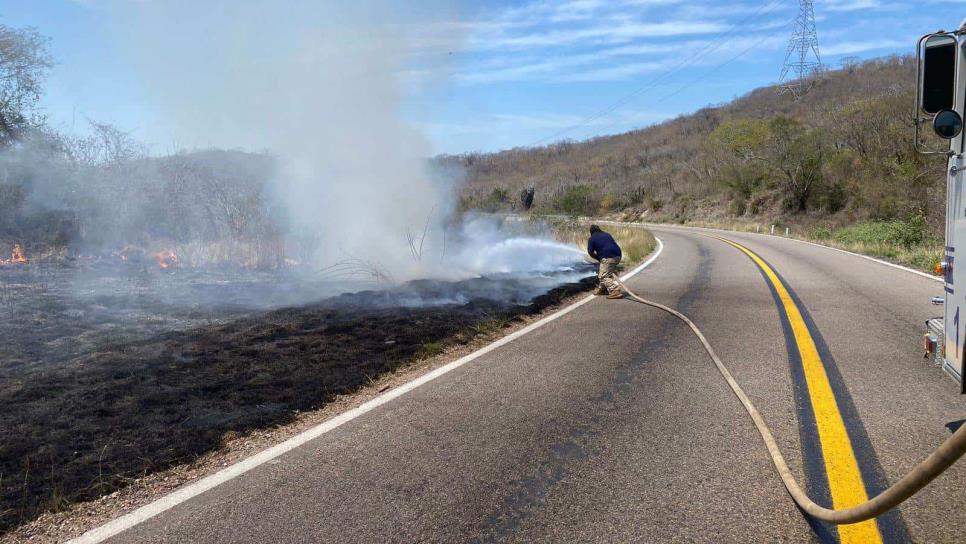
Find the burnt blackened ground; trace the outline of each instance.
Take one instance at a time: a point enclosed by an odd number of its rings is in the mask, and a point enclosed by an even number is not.
[[[468,342],[484,330],[542,310],[595,284],[590,277],[548,290],[520,280],[479,278],[462,282],[414,282],[391,292],[368,291],[337,297],[307,306],[257,312],[230,305],[215,311],[179,306],[156,310],[162,302],[146,295],[140,304],[97,298],[123,295],[100,295],[82,304],[34,278],[17,283],[7,277],[0,376],[0,533],[50,509],[108,493],[143,475],[189,461],[220,446],[224,434],[289,423],[297,411],[317,409],[337,396],[355,391],[379,375],[451,343]],[[10,314],[12,289],[30,289],[36,306],[21,318]],[[111,307],[144,313],[146,322],[119,320]]]

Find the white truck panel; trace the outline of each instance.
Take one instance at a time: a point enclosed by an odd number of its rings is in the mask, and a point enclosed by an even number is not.
[[[966,163],[963,156],[966,135],[962,134],[950,141],[950,150],[956,153],[948,158],[946,167],[947,187],[945,301],[944,306],[945,342],[943,358],[943,369],[956,379],[961,381],[963,376],[963,362],[966,357],[966,347],[964,343],[966,335],[966,202],[963,194]],[[966,53],[964,49],[966,40],[961,36],[956,36],[959,51],[956,67],[956,85],[954,109],[966,118]],[[960,254],[958,264],[956,256],[957,249]]]

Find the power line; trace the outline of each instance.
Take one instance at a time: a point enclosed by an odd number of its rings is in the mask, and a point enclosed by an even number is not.
[[[665,95],[657,99],[658,102],[668,99],[706,79],[708,75],[716,72],[726,66],[742,57],[770,38],[772,37],[767,35],[761,38],[742,51],[726,60],[718,64],[713,66],[699,76],[682,84]],[[617,121],[603,128],[604,133],[605,132],[615,127],[622,122]]]
[[[664,72],[655,78],[627,94],[610,105],[595,112],[576,123],[530,143],[527,147],[533,147],[555,139],[613,112],[633,99],[654,87],[663,80],[680,70],[688,67],[730,41],[734,36],[746,23],[769,14],[782,4],[777,2],[761,5],[756,11],[737,23],[729,30],[719,35],[691,57]]]
[[[813,0],[799,0],[799,12],[796,18],[796,25],[789,42],[781,74],[779,78],[779,93],[791,93],[797,98],[803,96],[811,86],[810,76],[823,74],[824,70],[819,51],[817,28],[815,22]],[[789,78],[790,74],[794,74],[794,78]]]

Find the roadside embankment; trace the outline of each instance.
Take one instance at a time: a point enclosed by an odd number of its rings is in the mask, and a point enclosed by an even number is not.
[[[785,236],[877,258],[925,272],[934,274],[937,266],[944,254],[944,241],[928,234],[923,219],[915,217],[907,220],[881,221],[867,221],[839,227],[819,226],[775,225],[774,236]],[[747,232],[771,233],[771,223],[693,221],[678,225]]]
[[[584,217],[566,219],[562,216],[540,216],[544,220],[563,224],[586,225],[593,221],[616,222],[623,224],[639,224],[643,227],[649,224],[704,228],[767,234],[801,240],[880,259],[934,275],[944,253],[944,241],[929,232],[924,219],[920,215],[904,220],[880,221],[866,221],[838,226],[821,224],[791,223],[778,221],[768,222],[694,220],[682,222],[652,218],[641,220],[619,217],[594,218]],[[608,226],[612,231],[616,229],[639,230],[632,227]]]

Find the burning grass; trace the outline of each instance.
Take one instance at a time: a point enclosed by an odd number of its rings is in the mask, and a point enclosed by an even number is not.
[[[21,245],[18,243],[13,246],[9,259],[4,259],[0,258],[0,266],[9,265],[26,264],[28,261]]]
[[[226,436],[291,422],[297,412],[320,408],[339,395],[351,393],[382,374],[499,328],[595,285],[592,277],[553,288],[521,281],[480,278],[452,283],[429,281],[412,282],[396,289],[343,295],[309,305],[263,312],[233,304],[230,291],[217,291],[219,306],[182,285],[176,292],[199,299],[197,306],[169,299],[157,285],[215,274],[207,271],[150,267],[136,274],[113,276],[101,270],[90,278],[103,289],[87,298],[77,296],[95,284],[79,283],[77,271],[58,266],[25,265],[5,268],[0,277],[0,306],[7,310],[0,326],[4,342],[0,350],[0,533],[42,513],[112,492],[149,473],[185,463],[221,447]],[[265,276],[265,283],[279,283],[281,276]],[[225,287],[217,274],[209,284]],[[592,275],[589,269],[575,272],[575,277]],[[246,278],[233,275],[235,284]]]

